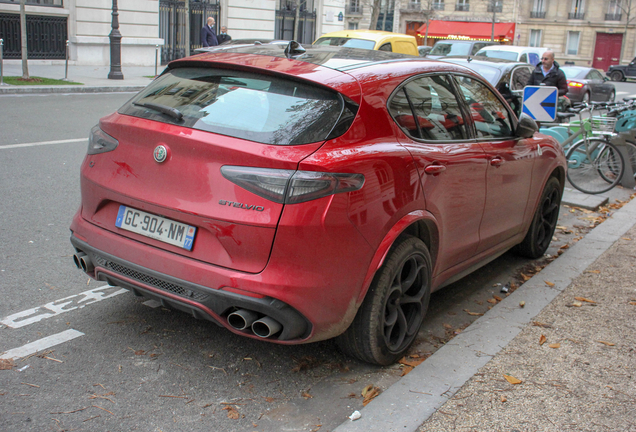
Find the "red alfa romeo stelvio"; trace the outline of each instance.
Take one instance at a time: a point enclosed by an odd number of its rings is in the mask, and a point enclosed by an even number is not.
[[[566,168],[563,152],[554,139],[538,134],[535,121],[523,114],[518,120],[500,94],[481,77],[461,66],[386,52],[337,47],[306,47],[292,41],[289,45],[255,45],[202,54],[171,62],[163,73],[116,112],[101,119],[91,131],[87,155],[81,167],[81,205],[71,224],[75,264],[91,277],[218,324],[239,335],[282,344],[298,344],[334,338],[342,351],[365,362],[387,365],[401,357],[412,344],[425,316],[431,294],[512,249],[529,258],[541,257],[549,246],[557,221]]]

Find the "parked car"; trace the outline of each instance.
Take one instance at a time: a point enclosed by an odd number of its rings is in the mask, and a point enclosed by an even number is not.
[[[588,67],[574,66],[562,66],[561,69],[565,74],[568,82],[568,90],[567,97],[573,102],[605,101],[614,102],[616,93],[615,86],[609,82],[609,78],[605,77],[596,69]]]
[[[473,55],[481,49],[487,46],[497,45],[498,42],[479,41],[469,40],[441,40],[436,42],[431,51],[427,56],[429,59],[437,59],[448,56],[463,56],[467,57]]]
[[[424,57],[426,57],[429,52],[433,49],[431,48],[433,47],[429,46],[420,45],[419,47],[418,45],[418,50],[419,56]]]
[[[272,44],[276,45],[287,46],[290,41],[273,39],[261,38],[247,38],[243,39],[234,39],[227,41],[215,46],[201,47],[194,50],[194,53],[202,53],[230,49],[239,46],[259,45],[266,44]]]
[[[383,31],[361,30],[343,30],[325,34],[315,41],[313,45],[322,46],[339,46],[372,50],[377,50],[419,56],[418,48],[416,40],[414,36]]]
[[[485,57],[490,59],[495,58],[523,62],[536,66],[540,62],[541,56],[544,52],[548,50],[547,48],[530,47],[522,46],[500,45],[496,46],[490,46],[482,49],[476,52],[475,56]]]
[[[636,79],[636,57],[627,65],[611,65],[608,70],[607,74],[611,79],[613,81],[624,81],[627,79]]]
[[[463,57],[446,57],[441,60],[467,67],[484,77],[491,85],[497,89],[510,105],[517,116],[519,116],[521,112],[523,97],[523,91],[534,68],[527,63],[518,62],[494,58],[487,60],[481,60],[473,58],[467,58]]]
[[[431,294],[511,249],[533,259],[545,253],[556,227],[566,168],[564,154],[555,139],[536,134],[536,123],[525,114],[518,121],[497,91],[480,76],[461,66],[379,51],[323,46],[279,46],[265,44],[207,53],[170,62],[165,71],[148,86],[91,130],[87,154],[81,166],[81,204],[70,225],[75,264],[91,277],[159,301],[164,305],[214,322],[239,335],[288,345],[334,338],[342,351],[368,363],[389,364],[402,357],[418,334]]]

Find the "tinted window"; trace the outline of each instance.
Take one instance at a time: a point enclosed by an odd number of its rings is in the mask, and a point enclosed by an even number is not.
[[[517,60],[517,54],[516,52],[512,52],[496,50],[482,50],[479,54],[479,55],[488,57],[489,58],[494,58],[510,60]]]
[[[513,135],[508,112],[505,107],[493,92],[484,84],[472,78],[466,77],[457,77],[457,81],[464,96],[466,103],[469,107],[472,119],[475,125],[476,133],[478,138],[499,138],[510,137]]]
[[[129,115],[268,144],[287,145],[324,141],[337,124],[343,129],[339,121],[345,108],[342,97],[335,92],[301,83],[274,77],[213,68],[178,68],[163,74],[119,110],[121,114]],[[352,117],[346,114],[343,118]]]
[[[591,70],[589,74],[589,79],[598,80],[603,80],[603,76],[596,70]]]
[[[441,43],[437,42],[434,47],[430,53],[430,55],[441,55],[445,56],[460,55],[468,55],[471,47],[470,43]]]
[[[337,46],[341,46],[353,48],[357,48],[373,50],[375,46],[375,41],[359,39],[348,38],[342,37],[325,37],[317,40],[314,44],[315,45]]]
[[[532,69],[528,67],[519,67],[514,69],[512,74],[511,83],[511,90],[523,90],[527,83],[532,72]]]
[[[393,95],[389,103],[389,110],[394,119],[407,134],[414,138],[438,141],[460,140],[466,138],[465,126],[457,100],[450,84],[445,77],[435,76],[431,77],[421,77],[409,82]]]
[[[381,51],[385,51],[392,52],[391,43],[386,43],[381,46],[380,46],[379,50]]]
[[[525,54],[523,54],[519,57],[519,61],[521,62],[525,62],[527,63],[528,61],[527,54],[523,53]]]

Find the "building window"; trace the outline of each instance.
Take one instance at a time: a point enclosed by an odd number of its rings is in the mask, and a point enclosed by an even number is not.
[[[417,11],[421,10],[421,5],[419,0],[412,0],[408,2],[407,8],[410,10],[417,10]]]
[[[455,7],[455,10],[458,11],[469,11],[469,0],[457,0]]]
[[[348,15],[361,15],[362,13],[362,7],[360,3],[360,0],[350,0],[346,11]]]
[[[605,16],[605,20],[612,21],[620,21],[622,17],[622,4],[621,0],[610,0],[608,6],[608,10]]]
[[[585,0],[572,0],[572,4],[570,13],[568,14],[568,18],[571,19],[577,19],[581,20],[584,19],[585,12],[584,11],[584,6]]]
[[[545,18],[546,12],[546,1],[548,0],[534,0],[533,7],[531,13],[531,18],[541,18],[541,19]]]
[[[432,7],[433,10],[444,10],[445,8],[444,0],[433,0]]]
[[[493,11],[499,13],[501,13],[503,9],[503,0],[490,0],[488,1],[487,12],[488,12],[492,13]]]
[[[541,42],[542,30],[531,29],[530,33],[530,37],[529,46],[534,47],[539,47],[541,46]]]
[[[358,22],[348,22],[348,30],[358,30]]]
[[[578,53],[579,46],[580,32],[576,31],[569,31],[568,33],[566,54],[571,55],[577,55]]]

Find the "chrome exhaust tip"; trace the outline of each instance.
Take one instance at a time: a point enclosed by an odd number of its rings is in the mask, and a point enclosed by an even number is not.
[[[79,257],[79,261],[81,268],[84,272],[89,273],[93,271],[94,270],[94,266],[89,256],[85,254],[84,255],[84,256]]]
[[[73,258],[74,264],[76,265],[77,269],[82,270],[83,270],[82,266],[80,261],[82,257],[86,256],[86,254],[82,252],[79,252],[75,254],[74,253]]]
[[[253,322],[252,326],[252,330],[255,335],[263,338],[267,338],[277,333],[282,329],[282,325],[277,321],[270,317],[267,316],[263,318]]]
[[[254,312],[249,310],[241,309],[228,315],[227,321],[229,325],[233,328],[237,330],[244,330],[250,328],[254,321],[258,320],[258,315]]]

